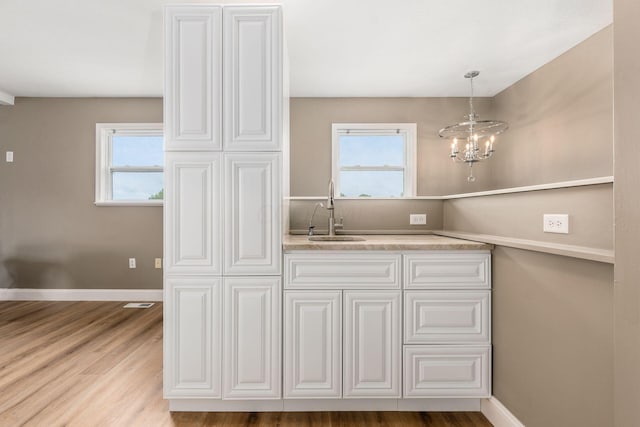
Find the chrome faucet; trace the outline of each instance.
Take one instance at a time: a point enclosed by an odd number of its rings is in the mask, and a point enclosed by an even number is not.
[[[329,182],[328,196],[326,209],[327,209],[329,213],[328,226],[328,236],[335,236],[336,229],[343,229],[343,221],[341,217],[339,224],[335,222],[334,211],[335,207],[334,200],[334,184],[332,179]]]

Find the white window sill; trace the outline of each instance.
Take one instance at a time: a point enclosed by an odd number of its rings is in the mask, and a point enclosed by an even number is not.
[[[97,206],[106,207],[122,207],[126,206],[135,207],[139,206],[142,207],[152,206],[163,207],[163,200],[157,200],[149,201],[96,201],[93,203]]]

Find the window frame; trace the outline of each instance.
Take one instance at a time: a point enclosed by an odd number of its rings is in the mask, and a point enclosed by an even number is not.
[[[163,135],[163,123],[96,123],[96,160],[95,167],[96,171],[95,182],[95,206],[163,206],[164,200],[112,200],[112,172],[164,172],[164,166],[160,167],[132,166],[112,166],[112,138],[114,134],[129,135]]]
[[[345,199],[406,199],[416,197],[417,185],[417,169],[416,164],[417,154],[416,150],[417,130],[417,123],[332,123],[332,170],[331,174],[335,188],[336,198]],[[404,167],[366,166],[340,168],[340,149],[339,144],[340,136],[347,134],[380,135],[404,134]],[[341,197],[340,174],[341,170],[380,171],[404,170],[404,184],[403,195],[398,197]]]

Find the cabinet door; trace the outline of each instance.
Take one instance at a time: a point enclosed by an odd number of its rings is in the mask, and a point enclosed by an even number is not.
[[[404,324],[405,344],[431,344],[454,343],[462,344],[490,342],[490,310],[491,296],[489,290],[466,291],[452,290],[448,291],[405,291]]]
[[[339,398],[341,394],[341,291],[288,291],[283,294],[285,298],[284,375],[284,398]]]
[[[282,59],[281,11],[279,6],[258,6],[254,7],[224,7],[224,13],[224,149],[230,151],[277,151],[281,149]]]
[[[221,153],[165,153],[165,199],[164,204],[165,244],[165,273],[170,274],[221,274]]]
[[[344,397],[400,397],[401,340],[400,335],[400,291],[379,291],[375,292],[357,291],[344,291],[344,306],[345,340],[343,391]]]
[[[281,266],[281,242],[280,157],[278,153],[225,153],[225,263],[224,274],[233,275],[261,275],[280,274]]]
[[[246,277],[244,278],[224,278],[225,303],[224,312],[225,337],[224,358],[224,399],[251,399],[280,398],[281,371],[280,366],[280,277]]]
[[[170,6],[165,9],[165,83],[164,100],[165,150],[221,150],[222,48],[222,14],[220,6]]]
[[[216,398],[221,396],[221,300],[220,295],[221,279],[214,277],[201,278],[185,277],[172,277],[166,279],[164,301],[164,398],[183,397],[203,397]]]
[[[410,398],[441,397],[452,398],[468,397],[479,398],[491,397],[491,345],[473,346],[465,346],[413,345],[404,347],[404,398]]]

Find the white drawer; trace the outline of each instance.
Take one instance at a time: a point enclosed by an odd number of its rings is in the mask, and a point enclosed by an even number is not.
[[[404,298],[404,329],[405,333],[404,340],[406,344],[486,343],[490,343],[490,305],[491,296],[489,290],[469,291],[406,291]]]
[[[490,372],[491,366],[490,360],[491,348],[488,344],[484,346],[404,346],[404,398],[440,397],[445,398],[470,397],[479,398],[491,396]]]
[[[401,279],[401,254],[375,253],[356,254],[349,252],[336,252],[330,253],[307,253],[285,254],[285,269],[284,276],[286,288],[295,289],[379,289],[384,288],[391,289],[400,287]]]
[[[426,254],[409,254],[404,257],[405,288],[412,289],[463,289],[486,288],[491,288],[490,269],[490,252],[479,253],[475,252],[439,252]]]

